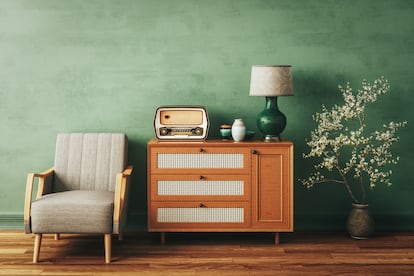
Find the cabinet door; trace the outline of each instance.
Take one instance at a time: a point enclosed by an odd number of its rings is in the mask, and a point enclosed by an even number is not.
[[[252,148],[252,227],[258,231],[293,231],[293,158],[293,144],[275,145],[275,147]]]

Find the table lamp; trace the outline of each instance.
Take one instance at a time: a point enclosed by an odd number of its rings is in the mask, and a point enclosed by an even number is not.
[[[264,141],[280,141],[280,133],[286,128],[286,117],[278,108],[277,100],[278,96],[293,96],[293,89],[291,71],[291,65],[253,65],[251,73],[250,91],[249,96],[265,96],[265,108],[257,117],[257,126],[264,136]]]

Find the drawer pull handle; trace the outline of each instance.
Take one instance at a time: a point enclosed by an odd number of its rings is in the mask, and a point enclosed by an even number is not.
[[[204,176],[200,175],[199,178],[201,180],[205,179],[204,178]]]
[[[201,208],[205,208],[207,206],[202,203],[200,203],[199,206]]]
[[[256,150],[252,150],[252,154],[257,154],[257,151]]]

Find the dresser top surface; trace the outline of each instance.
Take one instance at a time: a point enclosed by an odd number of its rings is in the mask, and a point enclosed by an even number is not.
[[[270,147],[285,146],[290,146],[294,144],[288,140],[283,140],[279,142],[266,142],[260,139],[254,139],[237,142],[230,140],[217,139],[197,140],[175,140],[173,141],[169,140],[167,141],[163,140],[159,140],[153,137],[148,143],[148,145],[158,145],[163,146],[161,145],[172,146],[201,146],[199,145],[208,146],[224,146],[235,147],[258,146],[266,146]]]

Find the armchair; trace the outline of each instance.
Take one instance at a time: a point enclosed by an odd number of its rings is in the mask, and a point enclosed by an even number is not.
[[[55,234],[55,238],[59,239],[59,234],[69,233],[74,234],[91,233],[104,235],[105,263],[111,263],[111,256],[112,234],[117,234],[119,239],[122,239],[122,230],[126,219],[129,182],[133,170],[133,166],[126,166],[127,158],[127,135],[118,133],[66,133],[57,135],[54,167],[40,173],[29,173],[27,177],[24,213],[24,221],[25,233],[35,233],[33,264],[38,262],[42,238],[42,234]],[[33,189],[37,178],[38,190],[33,201]]]

